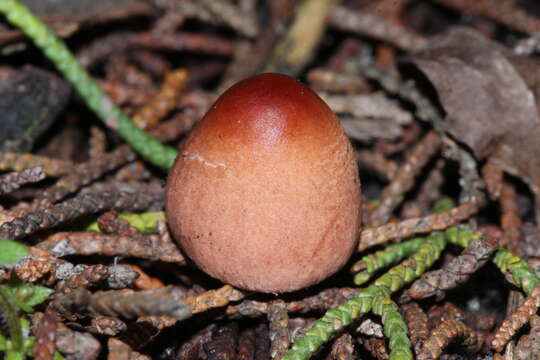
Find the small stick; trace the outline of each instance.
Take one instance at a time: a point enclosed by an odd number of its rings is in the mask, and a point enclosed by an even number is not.
[[[420,352],[418,355],[418,360],[438,359],[444,350],[454,339],[461,338],[461,343],[468,348],[477,350],[478,342],[474,333],[461,321],[452,319],[445,321],[432,331],[429,337],[424,343]]]
[[[401,311],[403,312],[405,320],[407,324],[408,332],[416,354],[418,355],[419,351],[424,340],[428,338],[429,334],[428,325],[428,320],[427,316],[417,302],[411,302],[401,306]]]
[[[4,175],[0,176],[0,195],[8,194],[16,190],[25,184],[38,182],[46,177],[46,174],[43,172],[41,167],[34,167],[22,171],[9,173]]]
[[[500,327],[495,334],[495,337],[492,342],[492,348],[498,352],[501,352],[510,339],[515,335],[520,328],[526,324],[537,311],[540,306],[540,285],[537,285],[533,290],[530,296],[526,298],[522,305],[511,316],[504,320]]]
[[[118,256],[142,258],[156,261],[173,262],[181,264],[185,264],[185,260],[175,244],[170,239],[164,238],[159,235],[146,235],[139,233],[124,235],[105,234],[91,231],[89,232],[57,232],[50,236],[44,241],[36,246],[48,251],[53,255],[57,257],[64,257],[70,255],[92,255],[99,254],[109,256]]]
[[[376,39],[386,41],[404,50],[411,51],[415,51],[419,50],[425,46],[427,42],[426,38],[418,34],[412,32],[403,27],[395,25],[378,16],[363,12],[354,11],[343,6],[334,6],[329,17],[329,22],[332,27],[342,30],[349,31],[365,36],[372,37]]]
[[[437,151],[441,143],[440,137],[433,131],[427,134],[415,147],[407,158],[404,164],[400,167],[391,183],[383,190],[379,206],[371,213],[369,226],[378,226],[387,223],[390,217],[392,212],[402,201],[406,192],[414,186],[414,179],[431,158]]]
[[[281,300],[274,300],[269,305],[267,314],[269,322],[269,335],[271,343],[270,346],[270,355],[272,360],[281,360],[281,359],[287,351],[289,346],[289,338],[288,321],[289,317],[287,312],[287,308],[285,302]]]
[[[48,176],[58,176],[68,174],[74,166],[73,162],[66,160],[45,157],[24,153],[14,153],[6,152],[4,153],[0,153],[0,170],[4,171],[7,170],[23,171],[31,168],[40,167],[43,172]]]
[[[516,6],[508,6],[506,2],[496,2],[484,0],[469,1],[467,0],[432,0],[434,1],[453,8],[489,18],[501,23],[511,28],[530,34],[540,30],[540,19],[532,15]]]
[[[378,227],[369,227],[362,230],[359,243],[357,250],[359,252],[363,251],[370,247],[384,243],[392,239],[402,239],[417,234],[430,232],[436,230],[442,230],[468,219],[478,211],[477,205],[470,203],[464,203],[450,210],[438,213],[431,214],[424,217],[412,218],[397,222],[393,221]]]
[[[44,200],[55,202],[78,190],[82,187],[99,178],[107,172],[112,170],[126,163],[135,159],[135,153],[126,145],[121,145],[111,152],[92,159],[84,163],[79,164],[72,169],[70,174],[60,179],[52,186],[42,192],[33,202],[39,203]]]
[[[522,222],[519,213],[517,201],[517,194],[515,188],[511,183],[504,181],[501,188],[500,204],[501,210],[501,226],[504,232],[504,244],[500,245],[517,254],[519,248],[519,244],[521,233]]]
[[[397,172],[399,167],[397,163],[393,160],[386,158],[382,153],[378,151],[365,150],[361,150],[356,153],[357,159],[361,166],[365,166],[371,169],[385,177],[388,180],[392,179]]]
[[[91,126],[91,132],[89,140],[89,155],[90,159],[94,159],[100,157],[106,153],[107,141],[105,132],[97,126]]]
[[[454,288],[466,282],[469,278],[474,273],[489,260],[497,248],[497,242],[488,237],[488,238],[479,239],[469,244],[461,254],[448,263],[443,266],[443,268],[426,273],[412,284],[410,288],[402,294],[401,301],[408,301],[411,299],[422,299],[431,296],[436,295],[440,296],[446,291]]]
[[[187,86],[188,76],[188,71],[183,68],[169,72],[165,77],[165,79],[159,91],[150,101],[133,116],[133,120],[136,125],[145,130],[153,129],[157,126],[160,120],[176,107],[181,94]]]

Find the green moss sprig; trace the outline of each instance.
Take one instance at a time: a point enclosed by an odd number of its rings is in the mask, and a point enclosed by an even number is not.
[[[34,311],[33,307],[40,304],[46,300],[53,291],[53,290],[46,287],[24,283],[15,276],[8,283],[0,285],[0,312],[5,319],[7,324],[8,332],[7,337],[0,333],[0,352],[5,355],[4,359],[13,360],[21,360],[32,355],[32,351],[35,343],[35,338],[30,335],[30,325],[25,313],[31,313]],[[7,267],[11,267],[27,255],[29,251],[28,247],[15,241],[0,239],[0,266]]]

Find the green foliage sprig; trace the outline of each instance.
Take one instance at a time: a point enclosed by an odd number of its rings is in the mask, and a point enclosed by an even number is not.
[[[165,169],[170,168],[173,164],[178,152],[173,148],[162,144],[156,139],[148,135],[136,126],[126,114],[106,95],[98,84],[94,81],[61,40],[21,3],[17,0],[0,0],[0,12],[4,14],[9,22],[16,26],[28,36],[44,53],[55,65],[60,72],[67,78],[85,102],[101,119],[108,126],[114,130],[136,151],[153,164]]]
[[[423,239],[423,244],[415,254],[401,264],[394,267],[375,281],[372,285],[362,290],[353,298],[344,304],[334,309],[330,310],[308,330],[304,336],[296,341],[289,352],[285,355],[284,360],[303,360],[307,359],[336,332],[351,324],[355,320],[359,319],[361,315],[373,310],[374,304],[385,304],[385,299],[389,298],[391,294],[421,275],[438,259],[446,244],[446,238],[442,232],[436,232]],[[381,308],[377,313],[382,314],[384,309],[392,313],[392,319],[385,330],[389,338],[393,339],[394,349],[391,353],[390,360],[403,360],[412,359],[412,353],[405,351],[405,347],[409,348],[410,340],[403,341],[403,336],[407,337],[407,331],[401,333],[403,329],[389,305]]]
[[[147,212],[138,214],[134,213],[127,213],[119,214],[118,217],[127,221],[132,226],[143,233],[148,234],[157,231],[158,223],[160,221],[166,221],[165,213],[162,211],[157,211],[155,212]],[[93,221],[91,224],[86,227],[85,231],[90,231],[101,232],[98,225],[97,221]]]
[[[503,274],[507,274],[509,272],[512,276],[513,282],[522,289],[527,295],[531,295],[532,291],[540,281],[540,278],[536,276],[534,272],[528,267],[525,261],[518,256],[505,249],[501,248],[497,250],[493,260],[495,264]],[[457,228],[453,227],[446,230],[447,237],[449,242],[462,247],[466,247],[472,242],[480,238],[482,234],[472,231],[466,227]]]
[[[405,360],[414,358],[411,349],[411,343],[407,335],[408,331],[405,321],[399,312],[399,308],[396,303],[389,298],[384,298],[381,303],[373,304],[373,313],[381,316],[382,319],[384,335],[388,338],[388,344],[390,351],[389,358],[395,360]]]
[[[4,335],[0,334],[0,352],[5,353],[5,359],[14,360],[21,360],[32,355],[32,350],[35,343],[35,338],[30,335],[30,328],[28,320],[23,312],[30,313],[34,311],[33,307],[40,304],[46,300],[54,290],[42,286],[27,284],[14,276],[7,284],[0,285],[0,312],[6,321],[9,333],[7,339]],[[0,239],[0,266],[8,267],[12,266],[21,260],[29,251],[28,247],[20,243],[13,241]]]
[[[362,257],[352,268],[361,267],[362,269],[354,276],[354,281],[356,285],[361,285],[369,281],[376,272],[390,265],[398,262],[417,251],[425,240],[424,238],[420,237],[395,244],[390,245],[384,249]]]

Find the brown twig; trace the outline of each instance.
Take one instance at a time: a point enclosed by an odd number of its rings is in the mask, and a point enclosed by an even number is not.
[[[135,106],[142,106],[147,103],[153,92],[149,89],[142,89],[129,86],[116,82],[108,80],[97,80],[98,83],[102,88],[107,95],[112,99],[115,104],[124,106],[124,110],[128,113],[127,105]]]
[[[38,203],[43,200],[47,200],[51,202],[55,202],[78,190],[83,186],[99,178],[104,174],[126,163],[135,159],[135,154],[128,145],[122,145],[109,153],[107,153],[80,164],[76,166],[71,170],[70,174],[57,181],[57,183],[42,192],[34,201]]]
[[[118,169],[114,174],[114,179],[119,182],[130,182],[146,180],[150,178],[152,173],[147,169],[142,161],[134,161],[123,166]]]
[[[198,52],[209,54],[229,56],[235,51],[233,43],[223,38],[214,37],[206,34],[190,33],[179,33],[155,34],[151,32],[143,32],[139,33],[131,32],[116,32],[104,37],[99,38],[88,45],[78,53],[78,58],[84,66],[88,67],[95,63],[112,55],[130,49],[144,48],[144,49],[185,51]]]
[[[519,329],[529,321],[531,317],[536,313],[540,304],[540,286],[536,286],[533,290],[530,296],[526,298],[522,305],[508,318],[504,320],[500,327],[495,334],[495,337],[492,342],[492,348],[499,352],[501,352],[510,339],[514,336]]]
[[[89,360],[96,360],[100,354],[101,348],[100,342],[88,333],[84,333],[71,330],[62,323],[60,323],[58,327],[56,342],[57,349],[68,359]]]
[[[197,112],[192,109],[186,109],[181,113],[175,114],[171,119],[165,122],[160,123],[156,128],[150,131],[150,134],[155,137],[164,142],[173,141],[177,139],[182,135],[189,131],[195,123],[199,120],[199,116]]]
[[[160,89],[148,103],[134,114],[133,118],[133,122],[142,129],[147,130],[155,128],[161,119],[176,107],[180,96],[187,85],[188,75],[188,71],[182,68],[168,73],[165,77],[164,81]]]
[[[221,288],[217,290],[211,290],[204,293],[200,295],[186,298],[185,301],[192,309],[192,313],[197,313],[205,311],[211,308],[217,307],[221,307],[226,306],[229,302],[238,300],[242,299],[244,295],[239,291],[233,288],[229,285],[226,285]]]
[[[432,0],[434,1],[459,10],[468,12],[473,14],[487,17],[505,25],[523,32],[531,34],[540,30],[540,19],[515,6],[509,6],[507,2],[496,2],[485,0],[470,1],[464,0]]]
[[[49,360],[53,360],[56,349],[57,326],[60,321],[58,314],[49,308],[43,313],[35,313],[33,316],[33,322],[32,331],[36,339],[36,343],[33,349],[33,354],[35,359]]]
[[[412,144],[418,141],[422,133],[422,128],[419,123],[413,122],[403,129],[402,136],[396,141],[390,141],[382,139],[377,141],[374,147],[376,151],[378,151],[387,156],[396,154],[404,151]]]
[[[105,132],[97,126],[92,126],[90,130],[91,131],[89,141],[89,155],[90,159],[95,159],[102,156],[106,153],[107,141]]]
[[[388,180],[392,179],[396,173],[399,167],[397,163],[393,160],[387,159],[381,152],[368,150],[359,150],[356,154],[357,159],[361,166],[365,166],[384,176]]]
[[[356,118],[370,118],[383,119],[387,119],[393,122],[397,125],[407,125],[412,123],[412,115],[402,109],[385,97],[380,94],[368,95],[357,94],[331,95],[325,93],[319,92],[319,96],[326,102],[335,113],[340,114],[348,114],[352,115]],[[379,138],[384,138],[388,136],[383,135]]]
[[[116,235],[93,232],[58,232],[48,237],[45,241],[37,245],[40,248],[48,251],[53,255],[57,257],[64,257],[70,255],[92,255],[97,254],[109,256],[137,257],[157,261],[184,263],[185,265],[185,260],[171,239],[164,238],[159,235],[144,235],[140,233],[125,235]]]
[[[82,288],[75,289],[71,292],[57,296],[55,300],[59,309],[64,309],[74,312],[87,312],[91,314],[108,316],[113,317],[121,317],[129,319],[143,316],[162,315],[170,316],[176,319],[184,319],[192,316],[192,307],[183,300],[183,291],[178,291],[173,287],[165,287],[159,289],[135,292],[127,289],[123,290],[101,291],[94,293]]]
[[[42,279],[44,283],[49,284],[55,283],[59,276],[62,278],[73,268],[73,265],[63,260],[55,258],[45,251],[32,247],[29,254],[19,261],[14,267],[15,274],[22,280],[28,282],[35,282]],[[60,267],[59,271],[61,274],[56,275],[56,270]]]
[[[0,176],[0,195],[6,194],[15,191],[23,185],[29,183],[33,183],[38,182],[46,177],[41,167],[34,167],[22,171],[9,173],[4,175]]]
[[[198,0],[212,15],[240,33],[249,37],[256,37],[259,31],[256,21],[256,17],[255,14],[247,14],[237,7],[228,2],[221,0]]]
[[[417,356],[423,341],[427,339],[429,335],[428,322],[427,316],[417,302],[411,302],[401,306],[401,311],[403,312],[405,320],[407,324],[408,331],[412,344],[414,344],[414,348]]]
[[[57,159],[39,156],[31,154],[6,152],[4,153],[0,153],[0,171],[8,170],[21,171],[36,167],[40,167],[45,174],[49,176],[57,176],[67,174],[70,172],[74,165],[71,161],[67,160]]]
[[[331,6],[337,0],[304,0],[297,6],[295,17],[282,39],[278,41],[269,59],[264,68],[266,72],[281,72],[293,76],[298,75],[312,58],[317,47],[323,36],[326,25],[326,19]]]
[[[269,305],[267,314],[269,322],[269,335],[271,343],[270,348],[270,353],[271,359],[279,360],[284,356],[288,349],[289,345],[289,340],[288,319],[289,319],[285,302],[281,300],[274,300]]]
[[[501,193],[503,181],[503,171],[501,167],[495,159],[490,157],[482,169],[482,176],[490,199],[495,200],[499,198]]]
[[[75,197],[45,209],[33,211],[25,215],[4,223],[0,227],[0,236],[9,239],[19,238],[36,232],[43,229],[51,228],[84,215],[112,209],[123,211],[145,210],[157,205],[162,209],[163,201],[163,192],[154,185],[131,183],[109,185],[97,184]]]
[[[522,224],[519,214],[519,210],[517,202],[517,194],[514,187],[511,183],[504,181],[501,188],[500,204],[501,210],[501,226],[504,232],[504,243],[500,245],[517,254],[519,247],[520,235]]]
[[[464,323],[458,320],[447,320],[442,323],[432,331],[428,339],[424,342],[421,350],[417,357],[419,360],[438,359],[446,347],[454,340],[460,338],[461,340],[461,344],[472,350],[477,350],[478,346],[478,342],[475,335],[471,331]]]
[[[427,42],[426,38],[403,27],[392,24],[375,15],[363,12],[354,11],[342,6],[334,6],[330,12],[329,18],[329,22],[332,27],[342,30],[353,32],[360,35],[372,37],[376,39],[388,42],[404,50],[411,51],[419,50],[425,46]]]
[[[433,168],[430,169],[428,174],[425,180],[421,185],[415,200],[420,206],[428,212],[434,202],[442,197],[441,194],[441,187],[444,183],[445,179],[443,172],[443,169],[445,165],[445,161],[442,159],[438,159],[435,164]]]
[[[80,265],[74,267],[72,276],[63,279],[57,283],[56,288],[57,292],[68,292],[78,288],[87,288],[106,280],[109,275],[109,270],[107,266],[99,264],[92,266]]]
[[[445,229],[460,222],[468,219],[478,211],[477,205],[470,203],[465,203],[448,211],[433,214],[423,217],[407,219],[398,222],[392,221],[384,225],[377,227],[369,227],[362,230],[360,237],[359,245],[357,251],[361,252],[370,247],[384,243],[392,239],[402,239],[420,233],[427,233],[432,231]]]
[[[384,224],[390,219],[392,211],[400,204],[403,199],[404,195],[414,184],[414,179],[426,164],[437,151],[441,143],[440,137],[434,132],[430,132],[416,145],[407,158],[404,164],[400,167],[391,183],[384,189],[381,197],[380,204],[373,212],[370,217],[369,226],[376,226]]]
[[[534,359],[540,351],[540,316],[536,315],[533,315],[530,320],[530,331],[528,335],[522,336],[517,344],[513,353],[516,360],[525,360]]]
[[[426,273],[413,283],[409,289],[402,294],[401,301],[408,301],[411,299],[421,299],[435,295],[441,296],[446,291],[454,288],[466,282],[469,278],[474,273],[487,262],[498,247],[498,242],[492,238],[489,237],[477,240],[473,242],[457,257],[443,266],[440,270],[431,271]]]
[[[353,288],[332,288],[321,291],[320,293],[306,297],[301,300],[292,301],[287,303],[287,312],[307,313],[311,311],[320,311],[334,308],[352,298],[357,292],[357,290]],[[250,317],[257,317],[267,313],[268,311],[268,303],[254,300],[247,299],[236,305],[230,305],[226,311],[229,316],[234,316],[238,315]]]
[[[345,93],[349,94],[354,93],[364,93],[368,91],[368,86],[365,80],[361,76],[328,70],[323,68],[316,68],[308,72],[307,77],[311,87],[321,91],[325,91],[333,93]]]

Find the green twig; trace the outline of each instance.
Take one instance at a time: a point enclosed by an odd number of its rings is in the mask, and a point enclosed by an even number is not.
[[[294,342],[292,348],[283,358],[283,360],[302,360],[307,359],[336,332],[351,324],[352,322],[371,310],[374,299],[378,297],[385,298],[390,295],[387,288],[373,285],[360,291],[355,297],[345,303],[334,309],[327,311],[324,316],[320,319],[306,332],[304,336]]]
[[[304,360],[308,358],[337,331],[347,326],[364,314],[372,310],[373,304],[382,303],[383,299],[389,298],[391,294],[421,275],[438,259],[446,244],[446,239],[442,232],[436,232],[424,239],[424,243],[415,254],[401,264],[392,268],[385,274],[376,280],[374,284],[362,290],[352,299],[335,309],[329,311],[308,330],[305,335],[294,343],[291,349],[282,360]],[[412,355],[408,357],[403,357],[404,352],[398,351],[392,360],[398,360],[412,359]],[[397,348],[402,349],[399,345]]]
[[[388,339],[390,354],[389,358],[393,360],[403,360],[412,359],[413,355],[411,349],[411,343],[407,335],[408,331],[407,326],[399,311],[399,308],[394,301],[389,298],[385,298],[379,303],[373,303],[373,312],[377,315],[381,315],[385,335]]]
[[[22,4],[17,0],[0,0],[0,10],[6,17],[8,21],[23,31],[36,44],[55,65],[60,72],[68,79],[89,107],[103,120],[106,125],[117,132],[131,147],[154,165],[167,169],[172,166],[177,154],[177,149],[164,145],[137,127],[125,113],[118,107],[113,102],[102,90],[98,84],[92,79],[61,40]]]
[[[516,284],[523,289],[524,292],[529,296],[531,295],[532,291],[540,281],[540,280],[521,258],[504,249],[500,248],[497,252],[493,260],[494,263],[498,266],[502,273],[510,272]]]
[[[398,262],[418,250],[425,240],[425,238],[418,237],[404,242],[391,245],[382,250],[376,252],[363,257],[359,261],[353,265],[352,271],[358,271],[354,278],[355,285],[361,285],[369,281],[376,272],[390,265]]]

